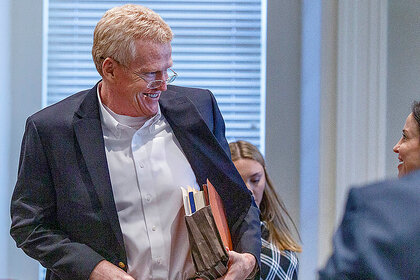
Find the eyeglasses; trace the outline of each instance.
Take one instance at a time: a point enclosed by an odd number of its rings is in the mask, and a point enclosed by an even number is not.
[[[173,82],[174,82],[178,75],[173,69],[170,68],[166,71],[168,71],[168,78],[165,80],[153,80],[151,81],[145,78],[144,75],[133,73],[143,80],[148,83],[147,86],[148,89],[156,89],[162,86],[163,83],[169,84]]]

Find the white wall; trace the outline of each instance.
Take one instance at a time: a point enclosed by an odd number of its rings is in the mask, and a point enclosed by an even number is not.
[[[300,75],[301,25],[301,6],[300,1],[289,1],[267,0],[267,27],[266,102],[266,128],[265,155],[268,172],[274,181],[278,191],[296,224],[299,225],[299,175],[300,153]]]
[[[10,59],[9,55],[10,51],[10,5],[9,1],[2,1],[0,4],[0,38],[2,38],[2,42],[0,45],[0,53],[3,54],[2,61],[2,67],[0,67],[0,137],[1,141],[0,148],[0,279],[8,277],[8,258],[9,236],[8,230],[10,222],[8,202],[10,188],[9,187],[9,160],[10,138],[11,102],[10,79]]]
[[[8,108],[4,109],[1,101],[1,132],[5,128],[7,132],[0,138],[8,142],[7,151],[8,156],[7,165],[8,171],[4,180],[5,186],[7,201],[0,204],[1,208],[7,208],[7,223],[3,218],[0,235],[0,240],[7,240],[8,246],[6,263],[1,261],[0,265],[6,265],[7,269],[0,269],[0,278],[8,278],[20,280],[38,280],[38,263],[26,256],[21,250],[16,248],[14,241],[9,237],[8,230],[10,226],[9,203],[16,178],[20,147],[26,118],[33,113],[41,108],[42,100],[41,80],[42,74],[42,14],[43,0],[2,0],[3,4],[10,7],[1,10],[2,15],[0,18],[10,20],[5,32],[10,36],[4,37],[9,43],[10,48],[3,53],[5,58],[10,58],[9,68],[4,68],[9,74],[1,75],[10,79],[10,83],[0,83],[2,94],[5,93]],[[7,233],[3,233],[3,224],[6,224]],[[2,142],[1,148],[5,149]]]
[[[360,184],[384,178],[386,94],[386,54],[387,2],[381,0],[359,1],[324,1],[305,0],[302,7],[301,96],[301,118],[300,207],[300,227],[303,244],[303,252],[301,256],[300,277],[304,279],[315,279],[317,270],[325,261],[329,254],[332,233],[341,216],[348,190],[353,184]]]
[[[387,96],[388,103],[387,118],[386,153],[386,168],[387,176],[395,178],[398,172],[397,167],[398,164],[397,155],[391,150],[401,136],[402,129],[406,118],[411,111],[411,104],[413,100],[420,101],[420,1],[416,0],[389,0],[388,9],[388,64],[387,85],[388,89]]]
[[[319,188],[318,192],[319,198],[319,213],[318,242],[318,253],[316,257],[316,266],[324,263],[326,258],[330,255],[331,249],[331,240],[335,224],[335,215],[336,211],[335,202],[335,197],[336,173],[331,171],[336,169],[337,147],[336,139],[337,131],[337,41],[338,3],[334,0],[324,0],[321,12],[322,16],[321,31],[322,29],[321,48],[321,74],[320,89],[322,93],[320,103],[321,108],[320,113],[320,145]]]
[[[300,142],[301,151],[300,160],[300,231],[302,239],[303,251],[300,257],[300,268],[299,277],[302,279],[315,279],[318,251],[319,206],[320,152],[320,126],[321,98],[322,94],[321,89],[321,74],[322,5],[322,0],[302,0],[301,63],[301,87]]]

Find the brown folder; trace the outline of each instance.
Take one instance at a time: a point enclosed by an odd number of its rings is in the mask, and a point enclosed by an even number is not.
[[[195,276],[204,280],[213,280],[222,277],[228,271],[228,263],[229,257],[221,238],[215,222],[211,208],[211,206],[206,206],[185,217],[192,257],[196,271]]]
[[[207,178],[207,185],[203,186],[205,197],[208,196],[209,205],[211,206],[212,213],[218,230],[221,238],[224,245],[230,249],[228,250],[233,250],[230,231],[228,225],[222,199],[221,198],[209,180]]]

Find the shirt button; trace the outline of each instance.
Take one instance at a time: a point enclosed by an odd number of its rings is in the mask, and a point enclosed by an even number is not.
[[[125,264],[123,262],[119,262],[118,265],[120,268],[125,268]]]
[[[155,226],[153,226],[152,229],[152,231],[156,231],[157,227]]]
[[[150,194],[147,194],[146,197],[146,201],[149,202],[153,199],[152,198]]]
[[[143,163],[139,163],[140,168],[144,168],[144,167]]]
[[[157,258],[156,261],[158,264],[162,264],[162,262],[161,258]]]

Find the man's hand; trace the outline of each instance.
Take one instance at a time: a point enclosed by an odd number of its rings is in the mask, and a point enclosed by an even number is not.
[[[111,263],[105,260],[104,260],[100,262],[99,262],[94,269],[91,274],[89,280],[136,280],[128,274],[123,270]]]
[[[256,263],[256,259],[252,254],[246,253],[241,254],[233,251],[229,251],[229,259],[228,268],[229,266],[227,273],[222,277],[218,280],[244,280],[250,275],[254,268]]]

